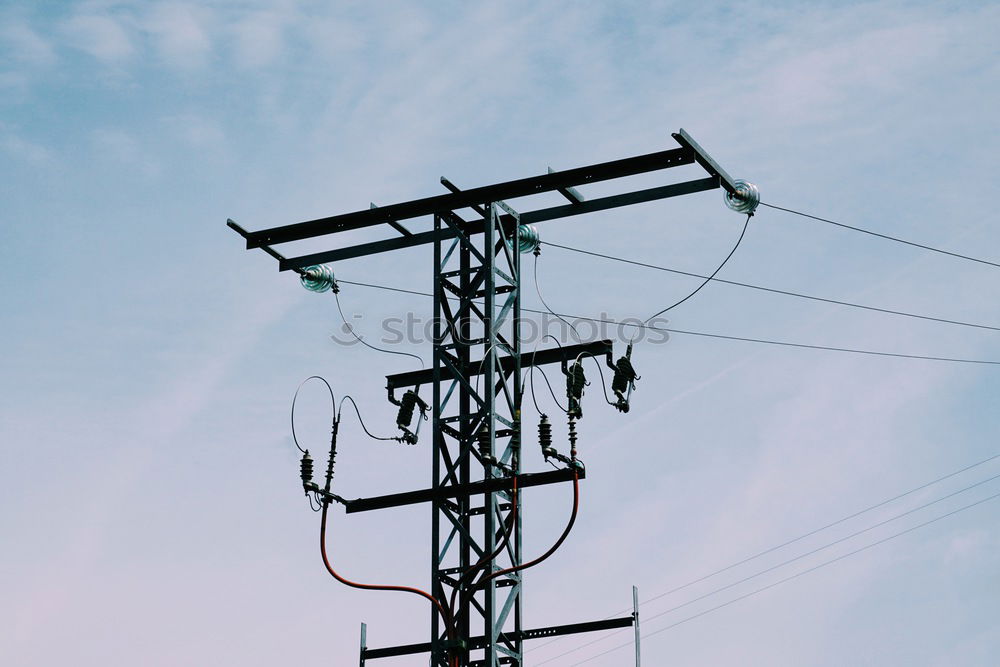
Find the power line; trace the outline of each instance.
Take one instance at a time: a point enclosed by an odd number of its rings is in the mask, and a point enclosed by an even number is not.
[[[909,533],[955,515],[959,513],[1000,497],[1000,492],[959,508],[940,516],[909,528],[807,569],[774,582],[721,604],[680,620],[674,623],[641,636],[642,640],[648,638],[731,605],[825,567]],[[583,664],[623,648],[633,646],[632,641],[617,646],[573,664],[571,667]]]
[[[906,511],[796,556],[698,596],[680,604],[644,618],[648,621],[661,617],[735,587],[832,547],[905,517],[1000,478],[1000,473],[929,502]],[[580,650],[585,647],[607,639],[617,633],[612,633],[576,647],[539,663],[541,665]]]
[[[633,327],[667,333],[787,347],[876,356],[955,363],[989,365],[1000,365],[1000,361],[910,354],[799,343],[758,338],[737,336],[654,326],[642,323],[637,319],[633,321],[608,319],[561,313],[561,316],[599,323]],[[375,284],[337,279],[341,283],[428,297],[434,296],[429,293]],[[522,311],[545,315],[549,312],[522,307]]]
[[[858,517],[951,478],[1000,458],[1000,452],[974,463],[925,483],[824,525],[738,561],[640,602],[640,606],[645,605],[672,594],[686,589],[785,547]],[[560,637],[534,647],[530,650],[537,650],[564,639]],[[627,608],[617,611],[606,618],[612,618],[629,610]]]
[[[924,315],[827,298],[736,281],[713,277],[712,282],[725,284],[793,297],[872,311],[930,321],[955,325],[996,331],[1000,331],[1000,327],[966,322]],[[708,277],[694,273],[582,249],[549,242],[542,242],[544,245],[583,254],[642,267],[700,279],[707,279]]]
[[[1000,268],[1000,263],[989,261],[906,240],[901,238],[838,222],[802,212],[766,203],[760,201],[761,205],[771,208],[851,230],[918,248],[965,260]]]

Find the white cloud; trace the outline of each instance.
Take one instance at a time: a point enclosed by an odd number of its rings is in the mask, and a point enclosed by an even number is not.
[[[41,165],[49,163],[52,159],[51,151],[42,145],[32,142],[16,134],[0,122],[0,149],[16,159],[19,159],[34,165]]]
[[[234,27],[236,59],[238,64],[244,67],[253,68],[270,64],[280,57],[284,49],[284,30],[288,17],[273,11],[261,11],[253,13],[236,23]]]
[[[132,40],[119,20],[108,15],[92,14],[78,14],[65,22],[62,27],[69,41],[70,45],[87,53],[101,61],[110,64],[121,63],[129,60],[136,54]]]
[[[156,38],[158,50],[166,64],[183,69],[194,68],[205,64],[212,48],[208,27],[210,17],[207,11],[195,6],[183,4],[162,4],[157,6],[143,19],[143,27]]]
[[[0,40],[14,59],[19,61],[37,65],[47,65],[53,63],[56,59],[55,53],[49,42],[28,26],[21,23],[10,22],[0,26]]]
[[[104,128],[93,131],[91,136],[97,155],[107,160],[138,169],[144,176],[156,176],[159,172],[159,167],[155,160],[150,157],[144,152],[136,139],[130,134],[121,130],[112,128]]]

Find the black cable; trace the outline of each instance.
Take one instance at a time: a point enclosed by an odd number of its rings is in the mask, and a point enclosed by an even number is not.
[[[597,366],[600,375],[603,394],[607,403],[613,407],[617,405],[608,398],[607,388],[603,374],[603,368],[601,362],[592,353],[584,352],[577,356],[577,362],[582,357],[588,357],[592,359]]]
[[[532,399],[536,412],[540,415],[545,414],[540,409],[536,397],[534,387],[534,373],[536,365],[532,364],[529,371],[529,382]],[[542,375],[549,389],[551,395],[557,407],[563,412],[568,414],[568,410],[560,404],[543,368],[538,369]],[[546,334],[537,341],[533,350],[532,357],[536,354],[539,346],[546,338],[550,338],[562,349],[562,345],[558,339],[550,334]],[[524,389],[522,384],[521,390],[523,394]]]
[[[753,343],[856,354],[920,360],[970,364],[1000,365],[1000,361],[971,359],[897,353],[859,349],[797,343],[785,341],[736,336],[652,326],[652,325],[602,318],[597,318],[578,315],[562,314],[563,316],[600,323],[627,326],[661,332]],[[353,282],[348,283],[377,289],[385,289],[432,298],[433,294],[368,283]],[[522,311],[546,315],[546,311],[521,307]],[[348,281],[339,281],[347,284]]]
[[[345,395],[340,402],[340,407],[338,410],[338,419],[341,412],[344,402],[349,400],[354,408],[360,424],[365,433],[372,439],[382,441],[392,441],[397,440],[397,437],[381,437],[373,435],[367,428],[361,416],[360,411],[354,399],[349,395]]]
[[[735,245],[719,266],[698,287],[683,298],[669,306],[659,311],[643,321],[645,323],[682,304],[695,295],[712,280],[725,265],[734,254],[740,245],[748,228],[749,223],[753,215],[752,211],[747,216],[743,229]]]
[[[296,434],[294,417],[297,398],[302,387],[309,381],[314,379],[323,382],[326,386],[330,394],[335,420],[337,412],[336,402],[332,388],[329,383],[325,378],[313,375],[308,377],[300,383],[293,396],[290,418],[291,424],[291,430],[293,437],[293,441],[295,445],[301,453],[306,454],[307,450],[303,449],[299,443]]]
[[[772,583],[728,601],[641,636],[644,639],[669,630],[750,597],[798,578],[882,544],[992,500],[1000,498],[1000,492],[967,505],[864,546]],[[622,648],[633,646],[633,642],[628,642],[617,646],[573,664],[571,667],[575,667]],[[554,658],[536,664],[540,665],[550,661]]]
[[[545,301],[539,287],[537,275],[538,261],[540,254],[536,251],[534,258],[534,267],[533,271],[534,281],[537,296],[547,311],[568,325],[573,332],[577,342],[583,342],[578,331],[574,325],[552,310]]]
[[[1000,268],[1000,263],[994,262],[973,257],[910,241],[900,238],[823,218],[791,209],[763,202],[759,203],[764,206],[844,228],[926,250],[978,263]]]
[[[935,322],[994,331],[1000,331],[1000,327],[966,322],[918,314],[897,310],[866,305],[773,288],[715,277],[714,282],[803,299],[883,313]],[[700,279],[708,279],[702,275],[601,253],[549,242],[540,242],[545,245],[569,251],[642,267]]]
[[[421,365],[421,369],[425,368],[425,363],[422,357],[415,354],[403,351],[391,350],[378,347],[368,343],[360,336],[356,333],[353,326],[347,322],[342,310],[339,298],[339,292],[334,291],[338,311],[346,329],[354,338],[370,349],[380,352],[411,357],[418,360]]]
[[[539,367],[538,371],[542,376],[557,407],[564,413],[568,414],[568,410],[561,405],[544,370]],[[540,410],[536,400],[535,399],[535,395],[532,372],[528,371],[531,376],[530,384],[532,397],[536,410],[540,414],[545,414]]]

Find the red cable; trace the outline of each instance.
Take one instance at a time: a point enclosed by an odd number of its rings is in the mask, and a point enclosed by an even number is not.
[[[329,504],[323,503],[320,537],[320,546],[322,558],[328,572],[339,582],[350,587],[365,590],[375,590],[405,592],[422,596],[433,604],[441,615],[445,623],[449,639],[454,639],[454,634],[450,617],[441,602],[431,594],[416,588],[401,586],[364,584],[356,583],[344,578],[334,570],[329,560],[326,547],[326,529]],[[450,660],[452,667],[459,667],[459,660],[457,656]]]
[[[574,469],[573,483],[574,497],[572,512],[568,523],[562,534],[552,547],[539,557],[529,562],[516,566],[495,572],[479,581],[475,587],[481,587],[492,579],[519,571],[532,567],[544,561],[558,549],[568,536],[573,527],[578,514],[579,504],[579,476],[578,471]]]
[[[514,531],[517,514],[518,502],[517,475],[514,475],[512,485],[512,510],[509,518],[511,526],[504,531],[504,536],[500,543],[490,555],[481,557],[477,563],[466,570],[462,575],[460,579],[460,583],[472,573],[480,569],[484,564],[493,560],[506,546],[509,542],[513,529]],[[457,621],[455,614],[455,600],[460,586],[457,586],[453,589],[449,604],[450,611],[453,621]],[[501,529],[505,528],[501,522]]]

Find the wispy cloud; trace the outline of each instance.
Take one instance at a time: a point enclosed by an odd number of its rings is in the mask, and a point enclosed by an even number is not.
[[[56,53],[48,40],[40,35],[27,24],[9,18],[0,24],[0,43],[11,59],[34,65],[50,65],[56,61]]]
[[[153,36],[158,51],[164,63],[169,66],[184,69],[196,68],[205,65],[212,52],[213,47],[209,25],[212,21],[212,14],[210,10],[197,5],[176,3],[156,4],[141,20],[141,26]]]
[[[85,52],[106,64],[123,64],[131,61],[136,54],[136,48],[124,22],[120,19],[109,14],[95,13],[82,13],[73,16],[62,24],[62,32],[66,37],[69,45]]]

